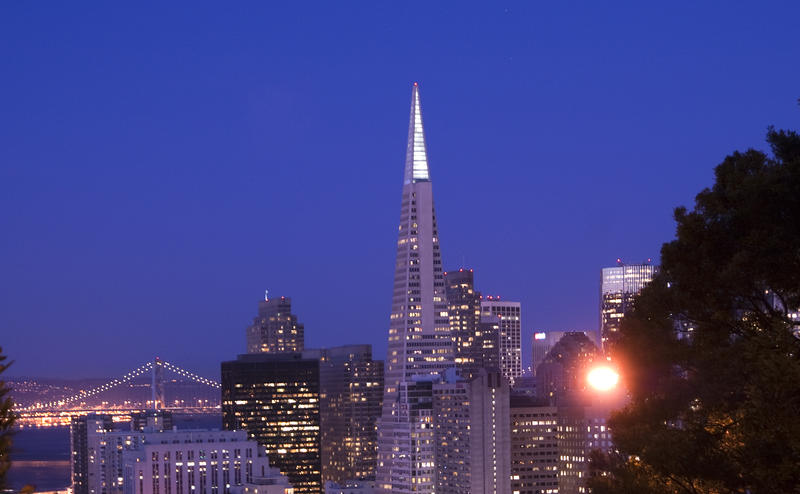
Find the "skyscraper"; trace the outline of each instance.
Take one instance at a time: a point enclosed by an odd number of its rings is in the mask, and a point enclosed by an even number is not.
[[[599,350],[593,341],[583,332],[566,332],[562,338],[552,347],[537,368],[536,379],[536,387],[537,395],[552,404],[560,404],[571,392],[583,389],[586,371],[593,362],[604,360]]]
[[[254,319],[253,324],[247,328],[247,353],[253,353],[268,352],[266,353],[297,352],[304,350],[304,325],[298,322],[297,316],[292,313],[290,297],[281,297],[272,299],[266,298],[259,302],[258,314]]]
[[[322,478],[324,483],[331,481],[343,485],[352,480],[374,480],[377,457],[377,422],[380,417],[384,374],[383,361],[372,359],[372,346],[365,344],[303,351],[303,357],[320,359],[320,410]]]
[[[559,479],[558,474],[559,455],[557,434],[558,414],[556,407],[548,405],[545,401],[524,395],[512,394],[510,400],[511,428],[511,487],[513,492],[521,494],[542,494],[558,492]]]
[[[622,319],[627,311],[631,308],[635,297],[653,278],[658,271],[658,266],[647,263],[637,264],[625,264],[618,260],[618,266],[614,267],[603,268],[601,282],[600,333],[603,347],[607,352],[607,345],[614,340],[620,328]]]
[[[401,209],[386,362],[385,367],[385,390],[379,432],[379,445],[376,489],[380,491],[425,493],[434,491],[433,471],[434,455],[432,436],[430,413],[425,411],[425,402],[411,406],[407,400],[415,393],[418,386],[415,376],[436,374],[453,365],[453,352],[442,268],[442,264],[422,117],[419,87],[415,82],[413,88],[401,202]]]
[[[481,322],[490,325],[486,328],[491,328],[492,323],[496,325],[499,359],[499,368],[508,381],[513,385],[516,378],[522,375],[521,343],[521,306],[520,302],[501,301],[499,297],[485,297],[481,302]]]
[[[456,372],[446,372],[444,378],[433,385],[433,402],[436,452],[436,481],[438,494],[508,494],[512,493],[510,482],[511,454],[509,424],[509,404],[510,390],[507,380],[496,370],[477,369],[467,379],[456,376]]]
[[[237,360],[221,363],[223,427],[228,430],[246,430],[249,436],[265,447],[271,465],[278,468],[287,477],[297,493],[321,493],[320,424],[320,360],[316,358],[304,358],[300,353],[268,354],[241,354]]]
[[[454,343],[454,360],[457,367],[462,370],[462,375],[467,376],[474,374],[478,369],[499,369],[499,354],[498,345],[499,325],[495,328],[481,324],[481,294],[474,289],[473,269],[460,269],[444,273],[446,294],[452,339]]]
[[[531,342],[532,352],[532,362],[531,369],[533,374],[536,375],[536,369],[541,362],[542,362],[549,351],[555,344],[565,333],[558,331],[534,331]]]
[[[100,486],[112,483],[110,479],[106,479],[103,471],[93,459],[102,456],[98,450],[98,442],[93,438],[113,430],[112,416],[91,414],[87,416],[80,416],[72,418],[70,428],[71,469],[72,489],[77,494],[100,494]]]

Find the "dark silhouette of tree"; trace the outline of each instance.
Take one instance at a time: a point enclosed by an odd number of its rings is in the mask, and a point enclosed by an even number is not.
[[[6,476],[11,464],[10,457],[12,442],[12,428],[15,421],[15,416],[12,410],[12,401],[9,395],[11,390],[0,377],[0,491],[6,488]],[[2,353],[2,349],[0,346],[0,376],[12,363],[5,364],[6,357]]]
[[[800,136],[794,132],[769,129],[767,136],[773,155],[753,150],[731,153],[715,170],[715,185],[697,194],[694,211],[676,208],[677,239],[663,245],[661,271],[635,301],[634,310],[624,318],[615,352],[631,394],[631,404],[611,417],[610,423],[619,454],[593,456],[594,475],[590,483],[596,493],[652,492],[659,493],[800,493],[800,320],[790,316],[800,308]],[[686,337],[678,338],[675,325],[683,323]]]

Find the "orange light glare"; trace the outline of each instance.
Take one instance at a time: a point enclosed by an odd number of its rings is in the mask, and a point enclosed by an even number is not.
[[[616,371],[609,367],[597,367],[589,372],[587,378],[590,386],[599,391],[607,391],[615,387],[619,380],[619,375]]]

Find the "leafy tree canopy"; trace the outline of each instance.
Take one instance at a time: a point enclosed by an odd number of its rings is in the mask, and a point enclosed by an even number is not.
[[[614,350],[631,394],[631,404],[612,416],[610,423],[619,455],[594,455],[595,470],[609,472],[592,480],[594,492],[737,493],[800,492],[800,338],[795,334],[800,320],[790,317],[800,306],[800,136],[794,132],[769,129],[767,136],[773,155],[753,150],[733,153],[716,167],[714,186],[697,194],[694,210],[676,208],[677,238],[661,247],[661,271],[636,300],[634,310],[623,319],[620,339]],[[677,338],[676,320],[691,328],[689,338]]]
[[[8,470],[10,467],[10,455],[12,443],[11,437],[12,429],[15,419],[12,409],[12,401],[9,395],[11,391],[0,377],[0,491],[6,488],[6,478]],[[0,375],[4,372],[11,363],[3,364],[6,358],[2,353],[2,348],[0,348]]]

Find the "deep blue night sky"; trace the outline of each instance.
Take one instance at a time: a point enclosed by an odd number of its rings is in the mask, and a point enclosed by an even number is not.
[[[264,292],[292,297],[310,347],[362,342],[374,343],[377,357],[385,354],[411,83],[419,80],[445,268],[474,267],[479,290],[523,302],[524,362],[530,361],[528,342],[533,329],[597,329],[599,270],[619,257],[632,262],[658,256],[660,245],[675,234],[671,211],[713,182],[713,167],[734,149],[763,148],[766,126],[800,129],[799,2],[499,2],[473,6],[460,2],[307,3],[283,8],[267,2],[157,4],[2,2],[0,16],[0,346],[16,362],[8,374],[71,377],[117,375],[157,355],[205,375],[218,376],[220,362],[244,351],[245,331]]]

